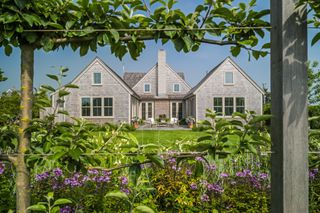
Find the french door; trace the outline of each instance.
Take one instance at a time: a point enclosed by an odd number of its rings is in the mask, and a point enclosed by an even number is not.
[[[142,102],[141,105],[141,114],[142,120],[145,120],[149,118],[153,118],[154,112],[153,102]]]

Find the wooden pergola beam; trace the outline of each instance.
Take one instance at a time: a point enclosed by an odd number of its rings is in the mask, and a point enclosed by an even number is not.
[[[307,94],[307,25],[306,6],[296,8],[296,4],[299,0],[271,0],[271,85],[272,107],[271,111],[273,116],[271,128],[272,142],[272,152],[271,187],[272,191],[271,206],[271,212],[302,213],[308,212],[308,149]]]

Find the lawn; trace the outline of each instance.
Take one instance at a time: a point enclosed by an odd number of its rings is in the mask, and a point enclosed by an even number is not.
[[[200,137],[206,135],[206,133],[204,132],[199,132],[188,130],[138,130],[131,133],[138,139],[138,141],[144,144],[151,143],[166,145],[170,146],[173,143],[177,141],[181,141],[196,140]]]

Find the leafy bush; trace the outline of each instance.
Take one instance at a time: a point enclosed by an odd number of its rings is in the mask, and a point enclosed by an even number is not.
[[[320,114],[320,105],[316,105],[312,106],[310,106],[308,107],[309,113],[308,111],[309,117],[319,116]],[[317,119],[310,121],[310,128],[313,129],[320,129],[320,119]]]
[[[12,170],[9,165],[5,165],[4,163],[0,162],[0,212],[7,212],[11,209],[15,209],[15,199],[14,186],[15,188],[14,177],[12,171]]]

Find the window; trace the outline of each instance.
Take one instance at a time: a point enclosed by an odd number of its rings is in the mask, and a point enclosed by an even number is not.
[[[151,92],[151,85],[149,84],[144,84],[144,92]]]
[[[242,97],[236,97],[236,112],[244,113],[245,111],[245,99]]]
[[[93,116],[102,116],[102,98],[93,98]]]
[[[142,119],[145,120],[146,120],[146,103],[142,103]]]
[[[145,120],[149,118],[153,118],[153,102],[142,102],[141,105],[141,115],[143,120]]]
[[[225,84],[233,84],[234,83],[233,78],[233,72],[225,72],[225,76],[224,81]]]
[[[96,97],[92,98],[88,97],[83,97],[85,98],[81,98],[81,116],[87,117],[92,116],[99,116],[112,117],[113,115],[113,98],[111,97]]]
[[[109,117],[113,116],[113,98],[104,98],[104,116],[109,116]]]
[[[173,91],[176,92],[180,92],[180,84],[174,84],[173,87]]]
[[[182,102],[172,102],[171,105],[171,117],[174,118],[178,118],[180,121],[182,118]]]
[[[90,116],[90,110],[91,112],[90,107],[90,98],[82,98],[81,101],[82,106],[81,111],[81,115],[84,116]]]
[[[214,97],[213,102],[213,108],[215,112],[219,115],[222,115],[223,113],[223,104],[222,97]]]
[[[225,100],[225,115],[227,116],[231,116],[234,111],[234,101],[233,97],[226,97]]]
[[[101,73],[100,72],[96,72],[94,73],[93,74],[93,84],[96,85],[101,85],[102,84],[101,79]]]
[[[152,103],[148,103],[148,118],[152,118],[152,116],[153,118],[152,113],[153,115],[152,110],[153,112],[152,107]]]
[[[64,108],[65,101],[64,97],[62,97],[57,100],[58,104],[59,109],[60,108]]]

